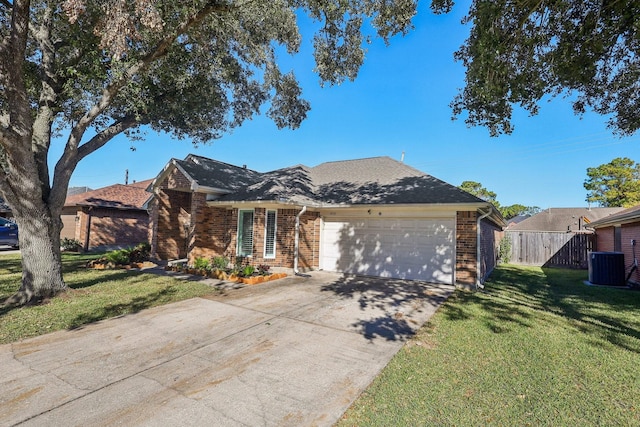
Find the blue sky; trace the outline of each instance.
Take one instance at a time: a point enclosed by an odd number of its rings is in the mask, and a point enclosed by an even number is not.
[[[313,108],[299,130],[280,130],[263,114],[211,144],[195,148],[189,141],[172,140],[170,136],[148,131],[143,141],[133,143],[120,136],[81,162],[72,177],[71,185],[96,188],[123,182],[128,168],[130,182],[155,177],[171,157],[180,158],[193,153],[263,172],[297,164],[314,166],[322,162],[379,156],[387,156],[400,160],[403,152],[407,164],[456,186],[466,180],[476,181],[497,194],[498,201],[503,205],[519,204],[542,207],[586,207],[586,191],[583,187],[587,169],[624,156],[635,160],[633,151],[640,137],[617,138],[606,128],[606,117],[588,113],[581,118],[574,115],[569,102],[561,97],[543,103],[539,116],[529,117],[526,112],[516,111],[513,122],[515,129],[512,135],[491,138],[485,128],[467,128],[462,118],[452,122],[449,104],[464,82],[464,67],[453,60],[453,53],[464,41],[469,29],[459,22],[468,8],[467,2],[459,2],[450,15],[438,16],[432,14],[424,1],[414,22],[416,30],[403,37],[395,37],[387,48],[380,39],[369,46],[364,65],[357,79],[338,86],[321,88],[314,73],[310,34],[303,33],[303,46],[296,58],[283,58],[294,69]],[[61,153],[62,141],[55,141],[51,151],[52,162]]]

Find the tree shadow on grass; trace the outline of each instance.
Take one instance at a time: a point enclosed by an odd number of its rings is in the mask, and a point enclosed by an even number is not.
[[[484,325],[496,333],[510,332],[514,327],[529,326],[536,321],[551,321],[546,314],[559,316],[578,332],[586,335],[594,345],[600,345],[604,341],[636,353],[640,353],[640,292],[602,287],[593,287],[583,284],[588,272],[553,268],[524,268],[509,266],[502,266],[495,271],[486,284],[486,290],[478,301],[488,315]]]
[[[156,306],[163,302],[170,300],[177,291],[174,287],[168,287],[158,291],[138,297],[136,297],[129,301],[124,303],[109,304],[98,308],[90,312],[77,315],[70,323],[69,329],[80,329],[86,325],[92,323],[102,320],[128,314],[136,313],[145,309]]]
[[[404,340],[414,335],[418,325],[414,325],[410,316],[411,312],[419,313],[427,309],[436,308],[444,302],[452,291],[452,287],[426,284],[422,282],[385,278],[354,276],[345,275],[333,282],[322,287],[322,292],[331,292],[345,299],[355,300],[363,314],[363,318],[350,325],[358,328],[366,339],[380,338],[390,341]]]

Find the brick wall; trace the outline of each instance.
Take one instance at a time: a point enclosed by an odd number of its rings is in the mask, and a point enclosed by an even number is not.
[[[476,244],[477,236],[477,220],[477,212],[470,212],[458,211],[456,217],[456,285],[465,288],[475,289],[477,262],[477,248]]]
[[[190,263],[199,257],[210,259],[216,256],[224,256],[234,263],[236,258],[238,209],[230,209],[214,207],[208,207],[203,204],[197,204],[197,213],[194,217],[192,246],[189,256]],[[276,216],[276,258],[264,258],[266,208],[255,208],[254,212],[253,225],[253,252],[249,262],[253,265],[263,264],[273,267],[293,268],[295,252],[295,221],[300,209],[278,209]],[[299,259],[299,269],[318,268],[320,220],[319,214],[315,212],[307,212],[300,218]]]
[[[132,246],[142,242],[148,242],[149,236],[149,216],[146,211],[134,210],[123,210],[104,208],[91,208],[85,207],[77,212],[78,221],[76,221],[75,234],[75,239],[79,241],[85,250],[90,250],[106,246],[119,246],[123,247]]]
[[[191,225],[190,215],[191,199],[191,193],[165,189],[158,191],[156,195],[157,209],[157,222],[154,226],[156,233],[155,244],[156,242],[155,252],[158,258],[163,259],[178,259],[186,257],[187,253],[187,243],[184,225]]]
[[[153,256],[164,260],[185,258],[194,244],[193,238],[194,222],[191,217],[193,203],[200,203],[199,196],[206,197],[202,194],[192,198],[192,193],[184,190],[191,187],[191,182],[176,168],[161,182],[157,183],[155,196],[151,206],[151,243]]]
[[[231,245],[232,235],[231,226],[233,214],[233,210],[224,208],[201,206],[196,216],[193,226],[193,233],[192,248],[189,254],[189,259],[191,263],[198,257],[210,259],[216,256],[223,256],[231,260],[232,252]]]
[[[596,245],[597,251],[604,252],[609,252],[614,251],[614,226],[597,229],[596,236]]]

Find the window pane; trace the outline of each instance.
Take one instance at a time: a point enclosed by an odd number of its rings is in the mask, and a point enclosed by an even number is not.
[[[276,223],[276,211],[271,210],[266,212],[265,238],[265,258],[270,258],[275,257],[275,245]]]
[[[238,230],[238,247],[237,254],[240,256],[251,256],[253,251],[253,211],[239,211]]]

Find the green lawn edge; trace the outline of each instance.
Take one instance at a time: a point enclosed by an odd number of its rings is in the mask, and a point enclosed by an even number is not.
[[[70,290],[41,304],[21,307],[0,307],[0,344],[6,344],[55,331],[78,328],[90,323],[143,310],[149,308],[183,300],[215,293],[216,289],[206,284],[195,281],[178,280],[170,277],[120,269],[114,270],[97,270],[85,268],[86,262],[100,255],[65,253],[63,257],[63,276]],[[20,255],[0,255],[0,302],[12,295],[19,288],[21,277]]]
[[[585,285],[587,271],[501,265],[495,270],[483,291],[474,293],[456,292],[421,330],[405,345],[341,419],[339,426],[437,425],[466,426],[486,425],[507,426],[610,425],[623,426],[640,425],[640,369],[640,292]]]

